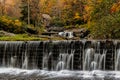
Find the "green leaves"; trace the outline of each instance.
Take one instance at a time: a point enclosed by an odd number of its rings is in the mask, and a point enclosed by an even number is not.
[[[102,39],[111,38],[115,39],[120,38],[119,34],[120,36],[120,29],[119,24],[120,26],[120,22],[119,18],[120,18],[119,14],[115,14],[113,18],[113,15],[108,14],[107,16],[101,16],[103,17],[98,20],[96,20],[95,25],[92,25],[91,28],[91,34],[94,35],[94,38],[101,38]]]
[[[21,20],[25,21],[27,24],[29,19],[30,19],[30,23],[34,25],[35,26],[39,26],[40,21],[39,23],[40,20],[39,19],[40,12],[39,5],[39,1],[41,0],[29,0],[29,2],[28,4],[28,0],[22,0],[21,7],[20,6],[21,10],[21,16],[22,14]],[[28,10],[28,8],[29,8],[29,9]]]

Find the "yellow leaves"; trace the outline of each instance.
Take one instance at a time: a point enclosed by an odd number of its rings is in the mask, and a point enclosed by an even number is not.
[[[2,16],[1,19],[1,21],[6,22],[7,22],[7,20],[5,16]]]
[[[76,4],[77,2],[77,0],[73,0],[73,3]]]
[[[3,15],[0,19],[1,21],[7,25],[11,25],[12,23],[12,25],[21,26],[23,24],[18,20],[12,20],[4,16]]]
[[[74,18],[75,19],[80,19],[80,16],[78,12],[76,12]]]
[[[1,27],[2,29],[7,31],[16,33],[23,32],[22,29],[23,31],[23,25],[22,27],[23,24],[20,20],[11,18],[6,16],[1,16],[0,19],[0,23],[2,26]]]
[[[19,20],[15,20],[14,24],[17,26],[20,26],[18,27],[22,26],[22,24]]]
[[[104,0],[97,0],[98,3],[100,3]]]
[[[84,9],[85,7],[85,14],[83,15],[84,21],[90,20],[90,16],[93,10],[93,6],[89,5],[85,5]]]
[[[85,11],[88,12],[90,11],[91,7],[86,5],[85,7]]]
[[[93,2],[100,3],[104,0],[86,0],[86,1],[89,5],[95,3]]]

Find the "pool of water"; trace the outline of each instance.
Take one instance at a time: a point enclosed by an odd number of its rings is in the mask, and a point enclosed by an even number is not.
[[[27,70],[15,68],[0,68],[0,80],[14,80],[12,79],[17,80],[15,79],[19,80],[23,79],[21,80],[120,80],[120,72],[118,71],[102,71],[98,70],[90,71],[70,71],[68,70],[54,71],[38,70]]]

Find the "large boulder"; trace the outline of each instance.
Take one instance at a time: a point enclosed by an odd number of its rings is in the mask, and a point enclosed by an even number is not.
[[[51,19],[50,15],[46,14],[42,14],[42,21],[44,24],[44,26],[48,27],[50,24],[52,17]]]
[[[51,20],[51,19],[50,15],[46,14],[42,14],[42,18],[46,19],[47,20]]]
[[[0,37],[5,36],[15,36],[15,34],[11,33],[1,30],[0,33]]]

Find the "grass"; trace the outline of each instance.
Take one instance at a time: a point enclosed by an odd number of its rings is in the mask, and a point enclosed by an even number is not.
[[[14,36],[4,36],[0,37],[0,41],[34,41],[35,40],[36,41],[43,40],[40,38],[29,35],[25,34],[18,34]]]
[[[63,40],[61,38],[57,37],[50,37],[52,38],[46,37],[37,37],[33,35],[23,34],[18,34],[14,36],[4,36],[0,37],[0,41],[40,41],[53,40]]]

